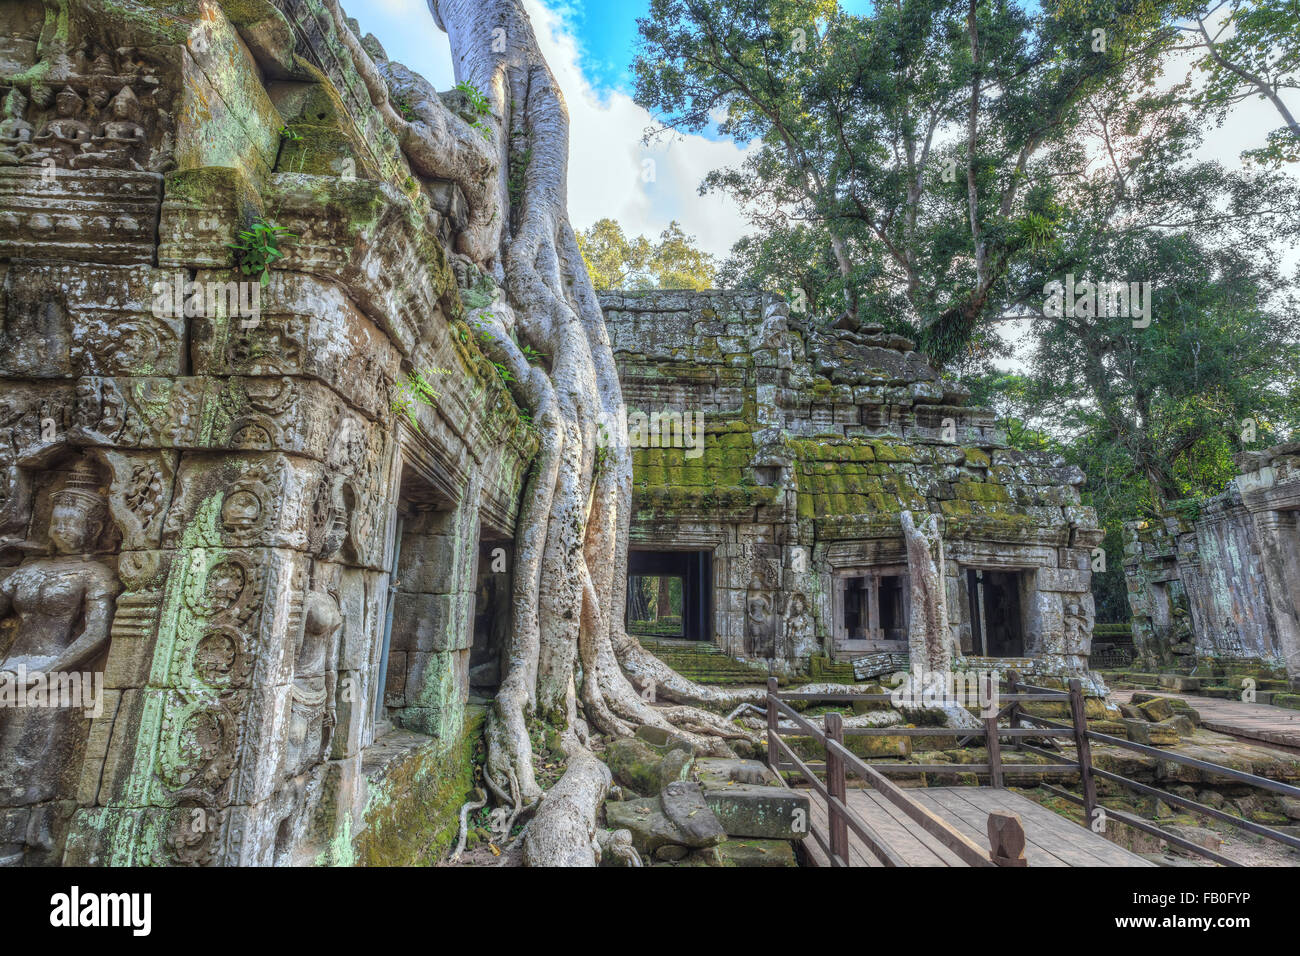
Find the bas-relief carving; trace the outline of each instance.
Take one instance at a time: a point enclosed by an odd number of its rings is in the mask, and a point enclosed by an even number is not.
[[[795,593],[790,597],[785,616],[785,655],[792,657],[803,657],[815,651],[815,638],[814,625],[807,600],[802,593]]]
[[[780,569],[776,559],[760,558],[753,563],[745,599],[745,651],[748,656],[767,659],[776,657],[777,627],[779,616]]]
[[[130,46],[113,50],[97,47],[88,40],[70,54],[59,36],[49,46],[46,67],[39,80],[26,85],[26,93],[16,85],[5,94],[4,119],[0,121],[0,165],[22,165],[69,170],[94,168],[163,173],[175,167],[174,122],[169,108],[175,92],[159,78],[172,72],[165,64],[151,62]],[[0,38],[0,61],[4,52],[4,40]]]
[[[48,493],[48,516],[39,516],[47,525],[48,545],[28,543],[24,549],[38,554],[5,573],[0,586],[0,646],[9,643],[0,659],[0,679],[18,688],[21,675],[75,674],[90,693],[103,692],[90,671],[107,647],[120,583],[112,564],[102,556],[112,526],[98,473],[89,462],[79,462]],[[26,708],[4,706],[0,708],[0,806],[30,806],[68,798],[89,724],[85,706]],[[36,861],[55,862],[47,856],[56,851],[59,834],[47,828],[28,849]],[[0,857],[13,855],[13,846],[0,848]]]
[[[3,120],[0,120],[0,165],[17,165],[22,162],[22,150],[28,148],[35,134],[34,128],[24,118],[29,99],[19,90],[14,88],[3,99]]]
[[[28,532],[32,514],[33,492],[37,470],[45,468],[64,445],[70,420],[68,414],[71,403],[71,389],[66,386],[25,385],[8,385],[0,399],[0,559],[4,558],[6,551],[22,544]]]

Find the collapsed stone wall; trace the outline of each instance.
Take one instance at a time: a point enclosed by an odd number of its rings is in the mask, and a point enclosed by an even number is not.
[[[1300,678],[1300,533],[1300,445],[1282,445],[1265,451],[1245,454],[1238,459],[1243,473],[1221,494],[1205,501],[1180,503],[1159,519],[1130,522],[1125,525],[1125,570],[1138,665],[1148,670],[1212,674],[1216,667],[1254,664],[1265,670],[1284,672],[1294,685]]]
[[[452,184],[419,181],[367,101],[320,3],[13,0],[0,8],[0,444],[0,672],[71,672],[103,685],[94,712],[0,707],[0,864],[257,864],[347,861],[368,820],[369,766],[393,779],[403,754],[422,766],[459,743],[466,699],[480,532],[508,542],[535,437],[466,325],[447,249],[464,223],[464,202]],[[287,229],[265,282],[231,246],[257,221]],[[403,728],[402,747],[365,762],[392,726]],[[403,382],[419,371],[437,395],[417,402]]]
[[[652,434],[639,448],[634,426],[634,547],[649,550],[705,550],[712,554],[715,643],[734,657],[772,660],[785,670],[806,669],[811,656],[860,658],[907,649],[898,640],[837,638],[846,574],[907,566],[899,515],[904,511],[939,521],[950,635],[970,666],[1008,666],[1009,660],[981,661],[967,573],[1013,571],[1019,580],[1024,667],[1081,673],[1085,669],[1092,627],[1091,560],[1102,539],[1093,509],[1080,504],[1081,472],[1049,457],[1011,450],[988,410],[967,406],[968,391],[937,373],[907,339],[869,328],[860,333],[829,330],[792,315],[783,300],[763,293],[654,291],[603,295],[602,300],[630,417],[701,415],[703,446],[689,455]]]

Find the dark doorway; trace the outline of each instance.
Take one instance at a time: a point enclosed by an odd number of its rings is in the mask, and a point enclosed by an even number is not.
[[[902,641],[907,639],[910,615],[909,579],[905,570],[899,567],[889,567],[862,572],[850,573],[838,579],[836,586],[842,588],[842,615],[837,635],[841,643],[848,641]]]
[[[507,646],[511,626],[513,549],[510,540],[481,540],[478,558],[474,612],[474,631],[469,663],[469,680],[471,692],[481,696],[492,696],[499,687],[504,666],[503,655]]]
[[[907,634],[904,607],[905,577],[897,575],[885,575],[880,578],[879,612],[880,616],[880,627],[885,640],[906,640]]]
[[[629,632],[640,636],[694,640],[711,640],[712,590],[711,552],[705,551],[667,552],[633,551],[629,553],[626,623]]]
[[[977,654],[993,657],[1020,657],[1024,655],[1024,622],[1021,600],[1023,571],[968,570],[967,579],[973,647]]]

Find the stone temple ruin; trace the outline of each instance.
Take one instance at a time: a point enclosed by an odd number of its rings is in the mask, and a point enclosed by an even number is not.
[[[537,438],[476,341],[449,257],[467,210],[456,186],[416,179],[348,66],[331,20],[314,1],[170,4],[166,15],[134,2],[7,0],[0,7],[0,663],[6,670],[84,675],[86,708],[0,708],[0,864],[163,865],[401,862],[447,838],[447,804],[474,733],[465,702],[497,686],[508,630],[509,561],[518,506]],[[991,419],[902,339],[875,329],[840,333],[808,323],[762,293],[610,294],[604,302],[636,440],[632,577],[668,579],[664,637],[713,643],[728,655],[795,675],[822,661],[853,661],[870,676],[908,668],[916,589],[902,529],[911,520],[924,539],[960,667],[1015,666],[1025,673],[1083,674],[1091,637],[1090,555],[1101,539],[1076,469],[1009,449]],[[237,269],[239,235],[260,219],[289,232],[267,281]],[[437,401],[413,400],[413,372]]]
[[[785,672],[807,671],[812,659],[854,660],[859,677],[907,670],[913,585],[900,522],[901,513],[932,521],[932,546],[942,569],[949,628],[966,667],[1077,674],[1085,670],[1092,632],[1091,559],[1102,538],[1092,509],[1080,505],[1081,470],[1010,449],[988,410],[966,407],[967,391],[938,375],[908,340],[869,327],[858,333],[830,330],[792,316],[786,303],[761,294],[651,292],[608,295],[602,300],[621,377],[634,447],[638,424],[646,428],[635,457],[632,573],[682,579],[682,626],[670,636],[715,642],[731,656],[775,664]],[[703,445],[689,450],[663,446],[691,442],[696,429]],[[686,441],[673,429],[684,416]]]
[[[1137,670],[1218,677],[1227,670],[1289,680],[1292,689],[1300,691],[1300,567],[1300,446],[1292,444],[1244,454],[1238,460],[1242,472],[1226,491],[1210,500],[1172,509],[1160,520],[1126,524],[1125,572],[1133,618]]]

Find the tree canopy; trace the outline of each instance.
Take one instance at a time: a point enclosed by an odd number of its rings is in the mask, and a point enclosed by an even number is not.
[[[578,245],[595,287],[599,291],[626,289],[708,289],[714,286],[717,266],[712,256],[697,248],[694,237],[687,236],[675,220],[655,241],[645,236],[628,237],[617,220],[606,218],[598,221],[590,228],[577,233]]]

